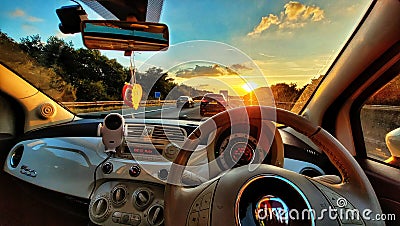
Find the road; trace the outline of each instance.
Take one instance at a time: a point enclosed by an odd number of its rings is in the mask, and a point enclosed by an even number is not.
[[[144,109],[146,111],[132,113],[136,119],[137,118],[154,118],[175,119],[184,119],[184,118],[197,120],[201,120],[203,117],[200,116],[200,106],[197,102],[193,108],[177,108],[176,105],[165,105],[162,107],[151,109],[148,108]]]
[[[192,108],[177,108],[175,104],[165,104],[162,106],[158,106],[142,107],[137,110],[130,108],[106,111],[86,113],[78,114],[81,116],[85,116],[96,115],[104,117],[110,113],[118,113],[122,115],[126,118],[153,118],[176,119],[186,119],[184,118],[195,120],[201,120],[203,117],[200,116],[200,103],[195,103],[195,106]]]

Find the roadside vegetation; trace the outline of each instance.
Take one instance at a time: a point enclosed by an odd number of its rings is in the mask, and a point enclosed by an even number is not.
[[[125,82],[130,80],[130,73],[128,68],[124,67],[114,59],[110,59],[97,50],[91,50],[83,48],[75,49],[71,42],[67,43],[63,39],[53,36],[44,42],[39,35],[30,36],[23,38],[18,42],[12,39],[7,34],[0,32],[0,46],[2,54],[0,54],[0,61],[40,89],[57,100],[62,102],[81,101],[89,101],[122,100],[122,88]],[[183,85],[176,84],[162,69],[154,67],[144,72],[136,72],[137,81],[143,86],[144,95],[150,99],[154,99],[154,92],[161,92],[161,99],[169,98],[174,99],[182,95],[203,95],[206,91],[199,90]]]

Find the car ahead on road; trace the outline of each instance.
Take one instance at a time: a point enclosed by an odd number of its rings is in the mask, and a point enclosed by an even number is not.
[[[188,96],[181,96],[177,99],[176,104],[177,108],[187,107],[190,108],[194,107],[194,103],[195,104],[192,98]]]
[[[223,94],[222,94],[209,93],[205,94],[201,100],[200,105],[200,115],[203,116],[211,116],[223,111],[225,111],[227,106],[227,102]]]
[[[400,225],[400,131],[400,0],[328,0],[243,1],[153,0],[86,0],[30,1],[0,0],[0,225],[65,226],[76,225],[227,226],[268,225],[351,226]],[[208,118],[196,119],[199,113],[197,108],[181,111],[189,116],[181,119],[174,100],[160,101],[164,106],[143,105],[154,90],[160,91],[160,100],[167,97],[196,96],[227,90],[234,100],[225,111]],[[131,103],[141,104],[138,108],[121,105],[121,91],[127,75],[132,76]],[[140,66],[134,74],[125,56],[133,52]],[[55,11],[66,4],[65,8],[67,21],[60,24]],[[82,31],[82,35],[61,34],[57,29],[67,32]],[[96,12],[109,21],[90,20],[101,17]],[[82,7],[89,15],[86,21]],[[166,43],[171,33],[171,46]],[[108,48],[121,51],[101,51]]]

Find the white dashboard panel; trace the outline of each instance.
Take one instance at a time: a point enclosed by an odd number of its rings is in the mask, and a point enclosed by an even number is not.
[[[102,162],[107,156],[104,152],[104,147],[100,138],[94,137],[92,138],[47,138],[23,141],[14,146],[8,155],[7,160],[4,166],[4,171],[22,180],[44,188],[70,195],[83,198],[88,198],[94,184],[94,173],[96,166]],[[136,161],[123,159],[111,158],[108,162],[112,163],[114,171],[109,174],[104,174],[100,168],[97,171],[97,180],[126,179],[134,179],[143,181],[160,182],[155,178],[158,175],[149,175],[146,171],[142,170],[141,174],[136,179],[129,175],[129,168],[136,163]],[[14,167],[11,164],[11,157],[15,149],[22,146],[24,147],[22,157],[18,165]],[[151,165],[156,173],[160,169],[165,168],[166,164],[142,161],[141,165]]]
[[[94,185],[94,173],[96,166],[100,164],[108,155],[104,152],[104,145],[102,144],[101,137],[85,137],[81,138],[71,137],[59,137],[57,138],[46,138],[22,141],[13,147],[8,156],[4,167],[4,171],[26,182],[61,193],[83,198],[88,198]],[[153,158],[144,156],[140,161],[129,159],[115,158],[111,158],[107,161],[112,164],[113,168],[112,172],[106,174],[99,168],[96,175],[97,179],[97,187],[108,180],[130,180],[144,182],[150,182],[160,184],[164,184],[166,180],[160,180],[158,173],[163,169],[169,170],[171,162],[157,161]],[[299,173],[304,167],[310,167],[324,174],[324,172],[317,166],[313,164],[297,160],[289,159],[285,159],[285,168]],[[11,161],[13,154],[20,147],[25,148],[19,163],[12,166]],[[134,177],[128,173],[132,166],[138,166],[140,162],[141,173]]]
[[[20,179],[44,188],[79,197],[88,197],[90,192],[94,169],[107,155],[101,152],[105,149],[100,138],[46,138],[42,139],[30,140],[20,142],[11,150],[4,167],[4,171]],[[20,146],[24,146],[24,149],[21,160],[16,167],[12,167],[11,162],[11,156],[14,150]]]

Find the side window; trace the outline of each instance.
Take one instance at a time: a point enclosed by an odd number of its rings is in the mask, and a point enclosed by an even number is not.
[[[367,151],[367,156],[374,159],[387,162],[392,165],[400,166],[400,75],[397,75],[396,77],[371,96],[369,98],[364,104],[361,110],[361,116],[360,116],[366,151]]]

